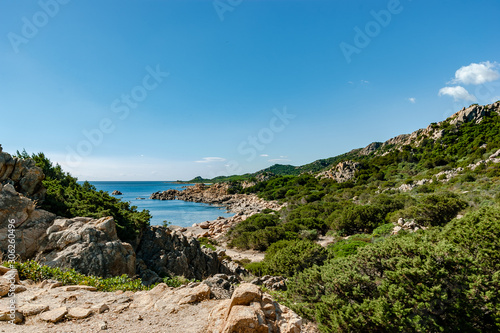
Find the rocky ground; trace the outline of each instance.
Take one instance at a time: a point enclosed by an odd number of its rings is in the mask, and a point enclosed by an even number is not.
[[[245,283],[238,286],[230,283],[230,277],[220,274],[200,283],[192,283],[174,289],[162,283],[149,291],[131,292],[97,292],[94,287],[82,286],[61,286],[53,281],[46,281],[36,284],[29,280],[21,281],[16,278],[15,288],[16,290],[14,320],[16,324],[8,323],[11,318],[9,308],[12,298],[2,292],[0,298],[0,332],[99,332],[181,332],[185,333],[232,332],[280,332],[285,333],[316,332],[314,325],[305,322],[292,311],[286,307],[275,302],[269,294],[263,293],[255,284]],[[2,269],[4,274],[0,279],[0,284],[8,274],[16,274],[15,270]]]
[[[128,292],[99,292],[88,286],[62,286],[58,281],[44,281],[38,284],[28,280],[20,281],[16,271],[0,267],[0,332],[94,332],[98,331],[121,332],[281,332],[315,332],[314,325],[304,325],[302,319],[286,307],[273,301],[270,295],[261,293],[258,285],[273,290],[281,290],[286,287],[284,278],[268,276],[254,279],[251,284],[241,282],[250,279],[244,269],[227,258],[261,260],[265,254],[251,251],[226,250],[218,246],[217,252],[200,246],[196,238],[202,236],[220,239],[230,227],[265,209],[278,210],[283,206],[275,202],[267,202],[254,195],[229,195],[227,186],[218,184],[208,187],[198,185],[180,193],[178,199],[222,205],[235,214],[231,219],[219,218],[213,221],[206,221],[189,228],[169,228],[154,226],[147,227],[130,243],[123,242],[117,237],[115,220],[111,217],[96,219],[84,217],[65,218],[37,208],[35,200],[42,199],[45,189],[41,185],[42,173],[32,162],[24,162],[2,152],[0,148],[0,242],[7,244],[8,231],[12,223],[16,230],[16,260],[34,259],[49,266],[76,270],[82,273],[106,277],[124,274],[141,278],[146,285],[160,283],[150,291]],[[178,275],[201,281],[174,289],[165,285],[159,276]],[[10,306],[15,298],[15,311],[10,312]],[[13,318],[17,325],[7,323]],[[16,297],[8,297],[13,290]],[[161,199],[168,195],[163,193]]]

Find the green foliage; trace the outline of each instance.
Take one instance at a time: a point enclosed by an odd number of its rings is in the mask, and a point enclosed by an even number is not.
[[[134,291],[149,289],[143,285],[141,279],[134,279],[130,278],[126,275],[123,275],[110,278],[104,278],[93,276],[89,276],[79,273],[72,269],[70,270],[64,270],[57,267],[51,267],[40,264],[32,260],[24,262],[17,262],[13,264],[18,271],[20,279],[30,279],[37,283],[47,279],[53,279],[58,281],[65,285],[86,285],[95,287],[100,291],[113,291],[120,290],[127,291],[127,290]]]
[[[217,245],[216,241],[206,237],[200,237],[197,239],[200,245],[200,246],[204,246],[214,251],[216,251],[216,246],[214,245]]]
[[[344,234],[350,234],[358,232],[368,232],[385,222],[383,212],[379,207],[372,205],[350,205],[343,210],[341,215],[335,220],[331,226],[334,229],[339,231]]]
[[[347,257],[334,258],[322,266],[315,266],[293,277],[288,284],[288,300],[294,309],[306,317],[316,319],[322,332],[451,332],[459,329],[468,332],[492,332],[500,329],[500,274],[498,270],[500,263],[500,207],[485,207],[448,224],[442,231],[438,229],[388,238],[384,241],[357,248],[357,252]]]
[[[457,195],[450,193],[442,193],[438,194],[432,194],[422,197],[418,205],[412,206],[405,210],[399,213],[399,217],[406,218],[412,218],[418,224],[426,226],[442,226],[452,219],[463,209],[467,206],[466,202],[458,198]]]
[[[327,256],[327,251],[321,246],[308,240],[281,240],[271,245],[267,250],[266,255],[263,261],[259,263],[252,263],[245,266],[249,270],[258,275],[268,274],[273,275],[279,275],[289,277],[314,265],[321,265]]]
[[[372,233],[374,237],[382,237],[389,236],[394,228],[394,224],[392,223],[386,223],[376,228]]]
[[[317,239],[319,233],[324,233],[327,229],[327,225],[320,219],[313,217],[302,217],[295,218],[289,222],[280,220],[280,216],[274,213],[272,214],[257,214],[253,215],[244,221],[233,227],[227,234],[230,239],[229,246],[234,247],[264,251],[272,244],[281,240],[306,239],[313,240]]]
[[[349,239],[347,240],[341,240],[329,246],[328,247],[328,252],[329,258],[339,258],[349,256],[357,253],[358,248],[368,245],[369,243],[364,241],[358,240]]]
[[[190,280],[185,278],[181,276],[174,276],[172,277],[164,277],[162,280],[162,282],[173,288],[177,288],[183,285],[185,285],[191,282],[195,282],[195,280],[194,279]]]
[[[123,240],[128,241],[133,240],[143,227],[149,225],[149,221],[151,217],[148,210],[138,211],[136,206],[131,206],[128,202],[124,202],[110,195],[106,192],[96,190],[96,188],[87,182],[79,184],[76,179],[69,174],[64,172],[59,164],[53,165],[51,161],[42,153],[34,154],[30,157],[24,150],[22,154],[18,152],[18,157],[23,158],[32,158],[43,171],[45,175],[45,179],[42,184],[47,188],[46,198],[41,207],[57,215],[69,218],[79,216],[98,218],[109,216],[113,216],[116,223],[118,236]]]

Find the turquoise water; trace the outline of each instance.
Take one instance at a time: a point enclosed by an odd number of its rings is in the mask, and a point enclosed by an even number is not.
[[[172,225],[183,226],[190,226],[194,223],[198,223],[209,220],[213,220],[220,216],[229,217],[233,215],[222,208],[205,204],[181,201],[177,200],[170,201],[154,200],[150,200],[149,197],[152,193],[159,191],[164,191],[170,189],[182,190],[183,186],[191,186],[194,184],[179,184],[172,182],[148,181],[130,181],[126,182],[112,181],[92,181],[91,184],[95,186],[97,190],[101,190],[106,191],[111,194],[116,189],[124,194],[115,197],[120,198],[124,201],[129,201],[132,205],[137,206],[139,210],[148,209],[153,217],[150,221],[151,225],[161,225],[164,220],[172,222]]]

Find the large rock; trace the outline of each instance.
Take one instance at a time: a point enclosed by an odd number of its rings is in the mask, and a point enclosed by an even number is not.
[[[45,177],[41,168],[37,167],[34,160],[30,159],[20,159],[2,151],[1,144],[0,147],[0,184],[5,184],[9,183],[13,185],[16,191],[34,200],[43,201],[46,191],[42,184],[42,181]]]
[[[488,106],[472,105],[468,108],[465,108],[451,116],[450,124],[461,124],[467,122],[474,122],[479,123],[485,115],[489,114],[489,110]]]
[[[211,333],[230,333],[234,332],[245,333],[252,333],[256,332],[269,333],[301,333],[302,319],[292,311],[286,307],[282,306],[275,302],[269,294],[263,294],[257,286],[247,283],[243,283],[235,290],[231,299],[222,302],[211,311],[205,331]]]
[[[61,307],[42,313],[39,318],[44,321],[55,323],[56,323],[62,320],[68,312],[68,309],[65,307]]]
[[[356,173],[360,167],[360,163],[348,160],[348,161],[341,162],[336,165],[329,170],[320,173],[315,177],[320,178],[329,178],[334,180],[340,183],[346,182],[354,179]]]
[[[9,226],[12,223],[15,227],[16,253],[22,261],[32,258],[40,248],[40,243],[46,234],[46,230],[51,224],[55,218],[55,214],[36,208],[35,202],[22,194],[17,192],[12,184],[0,185],[0,244],[8,244]],[[2,247],[0,251],[6,251],[8,246]],[[8,256],[4,255],[4,259]]]
[[[154,272],[161,277],[175,275],[180,275],[190,279],[194,278],[200,280],[220,272],[220,263],[216,253],[209,249],[204,248],[200,248],[198,241],[192,237],[187,237],[180,232],[170,230],[160,226],[150,226],[144,232],[141,241],[137,249],[137,258],[145,263],[145,267]],[[138,274],[142,275],[146,273],[152,274],[143,267],[138,267]]]
[[[135,275],[135,252],[130,244],[121,241],[117,238],[115,220],[111,217],[96,219],[78,217],[71,219],[61,219],[55,220],[52,226],[47,229],[47,234],[36,258],[40,263],[50,266],[70,269],[70,267],[84,274],[108,277],[125,274],[131,276]]]

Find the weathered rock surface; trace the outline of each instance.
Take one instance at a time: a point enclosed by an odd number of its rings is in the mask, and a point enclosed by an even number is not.
[[[36,258],[41,263],[52,267],[71,268],[85,274],[107,277],[126,274],[131,276],[135,275],[135,252],[130,244],[121,241],[117,238],[115,220],[111,217],[96,219],[78,217],[71,219],[57,219],[46,231],[47,237],[44,238]]]
[[[40,315],[40,319],[44,321],[55,323],[56,323],[62,320],[68,312],[68,311],[67,307],[60,307],[46,312],[45,312]]]
[[[40,209],[36,209],[36,205],[32,200],[17,192],[12,184],[0,185],[0,244],[7,244],[9,225],[11,222],[15,226],[16,244],[16,254],[23,260],[34,256],[39,248],[41,239],[54,219],[56,215]],[[6,245],[0,249],[4,251],[8,250]]]
[[[280,276],[274,276],[267,275],[260,277],[256,277],[255,279],[251,281],[251,283],[260,286],[264,286],[268,289],[277,291],[278,290],[282,290],[282,291],[287,289],[286,283],[286,279]]]
[[[355,174],[359,169],[360,163],[348,160],[349,161],[344,161],[339,163],[333,167],[329,170],[320,173],[315,177],[320,178],[329,178],[341,183],[354,179]]]
[[[420,225],[415,222],[414,219],[407,219],[399,218],[397,222],[398,223],[394,223],[394,227],[391,233],[392,235],[396,235],[397,234],[402,230],[406,231],[411,233],[420,230],[425,230],[428,228]]]
[[[402,149],[403,146],[411,144],[418,144],[425,138],[430,138],[434,140],[437,140],[441,138],[443,134],[443,130],[439,130],[438,128],[444,121],[434,125],[430,125],[426,128],[419,129],[410,134],[403,134],[390,139],[383,143],[377,142],[372,143],[359,151],[359,154],[366,155],[373,153],[378,154],[383,154],[384,148],[393,147],[388,149]],[[457,112],[448,118],[451,125],[459,126],[464,123],[471,122],[480,123],[484,117],[493,112],[500,113],[500,101],[489,105],[472,105]]]
[[[0,184],[4,185],[9,184],[13,185],[16,191],[29,198],[34,200],[43,201],[46,191],[42,184],[42,181],[45,177],[41,168],[37,167],[32,159],[20,159],[2,151],[2,148],[0,144]]]
[[[147,283],[153,283],[159,281],[149,270],[160,276],[182,275],[190,279],[194,278],[200,280],[209,276],[219,273],[221,268],[221,264],[215,252],[205,248],[201,249],[196,238],[192,237],[187,237],[179,231],[172,231],[167,228],[156,226],[150,226],[144,232],[141,241],[137,249],[137,257],[144,265],[138,265],[138,274],[144,277]],[[153,276],[148,278],[148,274]]]
[[[203,281],[203,283],[209,285],[211,292],[211,298],[216,299],[230,299],[238,282],[239,284],[239,279],[235,275],[217,274]]]
[[[105,328],[107,332],[159,332],[178,333],[235,332],[302,332],[318,332],[305,329],[301,319],[288,309],[275,302],[270,295],[261,292],[256,285],[244,284],[237,288],[231,299],[211,299],[212,287],[205,283],[192,283],[174,289],[162,283],[149,291],[129,292],[96,292],[83,289],[75,290],[62,287],[48,289],[36,284],[31,284],[21,281],[28,285],[28,290],[17,295],[13,317],[18,325],[12,325],[6,322],[11,320],[9,305],[10,298],[0,298],[0,331],[17,333],[32,332],[96,332]]]
[[[301,333],[302,319],[289,309],[276,303],[270,295],[262,293],[258,287],[252,284],[244,283],[239,286],[234,292],[231,299],[224,301],[212,310],[209,316],[206,332],[215,333],[230,333],[234,332],[249,333],[259,332],[266,333],[270,332],[293,333]]]

